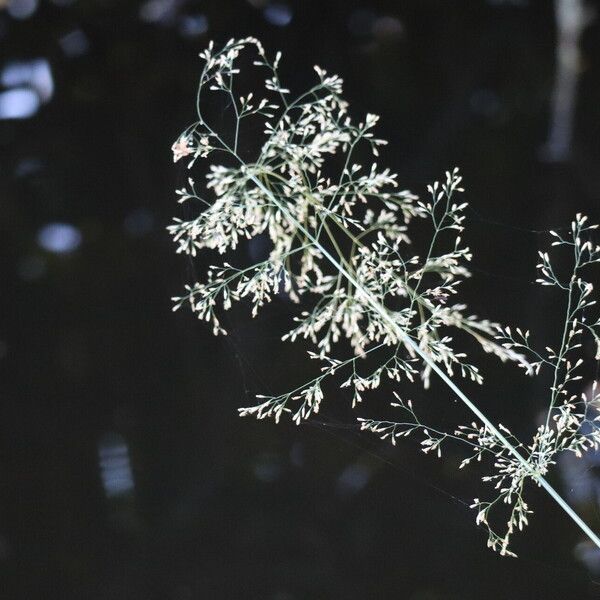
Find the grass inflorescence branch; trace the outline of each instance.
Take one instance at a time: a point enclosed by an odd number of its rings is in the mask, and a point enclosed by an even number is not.
[[[600,247],[591,242],[595,226],[578,214],[567,237],[552,231],[553,245],[572,254],[572,268],[567,278],[558,275],[547,252],[540,252],[538,283],[555,287],[566,296],[563,332],[556,348],[537,349],[528,331],[503,326],[469,313],[466,304],[455,301],[461,281],[470,276],[471,251],[461,240],[467,204],[461,200],[462,178],[457,168],[447,172],[442,181],[429,184],[425,201],[398,186],[397,175],[373,162],[367,167],[359,159],[367,153],[376,161],[385,142],[373,133],[379,118],[371,113],[357,123],[349,116],[340,78],[315,66],[316,84],[295,98],[283,85],[279,73],[280,52],[271,62],[258,39],[230,40],[218,51],[212,44],[200,55],[204,61],[197,97],[197,118],[172,145],[174,161],[186,159],[190,169],[198,158],[215,157],[209,168],[204,192],[210,199],[199,196],[193,178],[177,194],[179,201],[198,205],[196,218],[175,220],[168,228],[181,253],[194,256],[200,251],[233,254],[242,241],[266,235],[272,243],[267,260],[236,266],[224,261],[208,269],[205,281],[186,286],[184,295],[174,298],[174,310],[186,304],[218,334],[226,334],[219,316],[236,302],[249,300],[253,316],[278,293],[303,306],[283,340],[309,339],[315,349],[309,355],[323,365],[319,376],[278,396],[259,396],[257,405],[240,408],[240,415],[279,420],[288,414],[297,424],[317,413],[324,399],[323,381],[344,374],[341,387],[351,388],[354,407],[384,380],[428,386],[433,373],[442,379],[475,416],[477,421],[448,430],[424,422],[413,402],[396,394],[390,406],[399,413],[398,420],[359,419],[360,426],[395,444],[400,437],[419,436],[421,450],[441,457],[446,443],[462,444],[468,452],[459,468],[487,459],[491,472],[482,479],[494,487],[490,499],[475,499],[476,521],[488,529],[488,547],[508,556],[513,533],[526,527],[531,510],[524,499],[527,481],[543,486],[597,546],[600,540],[545,479],[560,452],[582,453],[600,446],[598,407],[600,393],[580,394],[584,338],[591,338],[600,350],[599,322],[589,318],[593,311],[592,288],[583,271],[600,261]],[[545,419],[527,443],[521,441],[503,425],[494,423],[457,387],[456,375],[482,384],[482,373],[455,341],[455,331],[471,337],[482,350],[521,367],[532,377],[549,368],[552,378]],[[263,88],[240,94],[236,78],[247,56],[263,76]],[[207,94],[220,97],[232,120],[226,127],[222,118],[213,122],[203,113]],[[263,131],[259,147],[252,157],[240,150],[247,121]],[[411,227],[417,220],[431,232],[424,252],[416,253],[411,242]],[[338,358],[345,344],[353,351],[349,357]],[[505,527],[499,525],[499,515],[505,515]]]

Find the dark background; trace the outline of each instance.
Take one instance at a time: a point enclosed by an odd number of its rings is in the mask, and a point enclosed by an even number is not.
[[[600,219],[600,17],[592,18],[580,39],[581,56],[573,139],[568,156],[552,162],[543,147],[550,130],[556,39],[554,3],[548,1],[306,0],[287,4],[237,0],[122,0],[11,1],[0,12],[0,111],[25,111],[25,101],[44,100],[24,118],[0,118],[0,230],[2,309],[0,335],[0,598],[179,599],[499,599],[600,597],[593,558],[582,563],[579,531],[542,492],[530,490],[530,503],[536,512],[530,529],[515,542],[520,559],[501,558],[485,549],[485,532],[475,526],[469,500],[482,492],[477,468],[464,471],[420,453],[414,440],[392,448],[357,430],[345,395],[333,386],[319,418],[304,426],[237,419],[236,408],[253,402],[253,394],[286,391],[314,370],[301,347],[278,342],[295,309],[279,298],[253,322],[246,310],[232,311],[229,337],[216,339],[186,311],[172,314],[170,297],[206,269],[208,259],[199,259],[193,267],[176,253],[164,227],[181,211],[173,192],[188,177],[184,166],[173,165],[169,146],[192,119],[200,52],[211,38],[219,44],[234,36],[257,35],[270,52],[284,51],[283,73],[293,89],[306,85],[315,63],[343,76],[354,116],[370,111],[382,115],[380,131],[391,141],[381,161],[399,172],[401,185],[419,193],[448,167],[461,166],[470,204],[467,241],[473,249],[475,277],[464,286],[464,296],[477,314],[542,330],[542,339],[557,335],[559,302],[533,285],[536,248],[548,240],[542,230],[567,224],[578,210]],[[543,386],[485,358],[486,386],[470,391],[489,414],[530,436],[543,400]],[[436,385],[428,396],[442,416],[455,408],[448,391]],[[593,491],[577,505],[594,528],[600,528],[600,516]],[[374,416],[385,396],[366,402],[358,414]],[[593,460],[571,480],[594,482]],[[32,71],[17,84],[6,69]],[[569,494],[557,469],[552,481]],[[26,96],[1,96],[16,89]]]

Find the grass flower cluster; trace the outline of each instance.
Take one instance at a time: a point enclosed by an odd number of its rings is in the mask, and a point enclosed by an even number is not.
[[[588,335],[597,343],[599,323],[586,320],[593,305],[591,284],[583,280],[582,269],[600,261],[600,248],[590,241],[594,227],[578,215],[568,238],[555,233],[554,245],[573,251],[573,269],[566,281],[557,276],[547,253],[540,253],[539,282],[565,292],[567,306],[561,340],[555,349],[537,350],[527,331],[513,330],[472,314],[457,299],[460,282],[470,276],[471,251],[461,241],[466,203],[459,198],[463,191],[458,168],[446,173],[442,181],[428,186],[426,200],[399,188],[396,175],[376,162],[385,142],[374,133],[379,117],[368,113],[359,123],[352,119],[342,95],[342,79],[315,66],[315,85],[294,99],[279,76],[280,52],[270,61],[258,39],[229,40],[219,51],[211,44],[201,55],[204,61],[197,97],[197,117],[172,146],[174,161],[211,158],[206,181],[200,192],[192,178],[177,194],[179,201],[195,206],[193,219],[176,219],[168,228],[180,252],[193,256],[204,250],[228,258],[209,268],[204,281],[188,285],[181,296],[174,298],[174,309],[186,305],[217,334],[226,334],[219,316],[235,302],[248,301],[253,316],[278,294],[285,294],[301,307],[283,340],[309,339],[315,348],[309,355],[322,364],[319,376],[279,396],[258,396],[258,404],[240,409],[240,415],[279,420],[286,414],[298,424],[318,412],[324,399],[323,380],[339,375],[342,387],[351,389],[354,407],[386,378],[404,393],[419,382],[427,389],[432,373],[441,377],[476,416],[474,423],[447,432],[424,423],[413,403],[396,392],[392,404],[399,416],[396,422],[359,418],[360,426],[395,444],[399,438],[419,434],[422,451],[440,456],[447,442],[461,443],[469,452],[460,467],[489,458],[491,472],[483,480],[493,485],[492,500],[475,499],[476,521],[489,529],[488,546],[507,555],[512,533],[526,525],[531,511],[523,498],[527,481],[544,486],[575,520],[579,519],[544,479],[559,452],[580,454],[600,444],[595,405],[600,397],[595,388],[590,397],[579,393],[582,339]],[[532,376],[547,368],[553,375],[546,418],[528,443],[519,441],[506,427],[495,425],[455,386],[458,375],[481,384],[483,375],[455,340],[469,335],[482,350],[524,368]],[[237,246],[258,236],[270,238],[270,251],[264,261],[234,266]],[[262,89],[240,94],[238,84],[240,65],[249,59],[262,77]],[[204,116],[208,96],[217,96],[231,117],[230,123]],[[415,227],[429,231],[423,252],[417,252],[410,240]],[[246,130],[261,140],[252,156],[239,145]],[[503,506],[509,510],[506,526],[499,528],[495,512]],[[579,520],[588,535],[595,535]]]

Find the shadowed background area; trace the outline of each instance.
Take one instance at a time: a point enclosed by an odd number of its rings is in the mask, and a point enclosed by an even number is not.
[[[244,306],[228,316],[229,337],[217,339],[187,311],[172,314],[170,298],[207,269],[209,258],[190,261],[176,254],[165,228],[181,209],[173,192],[189,176],[184,166],[173,166],[170,145],[194,116],[194,99],[201,66],[198,54],[210,41],[255,34],[270,52],[283,51],[282,72],[292,90],[301,90],[312,80],[314,63],[342,76],[354,117],[369,111],[382,115],[379,130],[390,142],[380,160],[398,172],[401,185],[422,195],[426,184],[456,165],[462,168],[470,206],[465,236],[474,253],[474,276],[461,290],[475,313],[536,329],[551,341],[558,332],[561,303],[533,285],[537,248],[548,242],[544,229],[567,224],[578,210],[600,220],[600,17],[593,2],[517,0],[338,0],[271,2],[267,0],[5,0],[0,3],[0,262],[4,306],[0,330],[0,598],[125,600],[260,599],[531,599],[600,597],[599,557],[585,548],[574,525],[537,489],[529,495],[535,513],[530,530],[516,544],[519,560],[503,559],[485,549],[485,532],[475,526],[469,500],[482,492],[478,468],[461,471],[422,453],[410,438],[394,448],[357,429],[347,394],[331,386],[321,415],[303,427],[238,419],[236,407],[253,403],[254,394],[286,391],[315,371],[301,346],[278,341],[296,308],[279,297],[253,321]],[[530,436],[543,400],[543,385],[485,357],[480,363],[488,381],[482,389],[465,387],[490,415]],[[552,478],[596,530],[600,527],[594,457],[573,473],[568,464]],[[447,390],[435,384],[427,397],[442,419],[456,408]],[[370,396],[357,414],[372,417],[390,398],[389,390]]]

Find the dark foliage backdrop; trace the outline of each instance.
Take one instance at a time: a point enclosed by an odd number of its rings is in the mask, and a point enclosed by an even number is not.
[[[164,229],[178,209],[173,191],[188,176],[184,168],[173,167],[169,147],[192,117],[200,53],[210,38],[222,43],[232,36],[255,35],[272,51],[284,51],[284,72],[293,88],[305,85],[315,63],[343,76],[354,113],[376,112],[390,144],[382,159],[400,173],[403,185],[418,192],[450,166],[462,167],[470,206],[467,238],[475,254],[475,276],[463,291],[476,312],[498,320],[539,326],[552,337],[556,304],[532,285],[536,250],[549,226],[565,224],[578,210],[600,219],[600,18],[591,18],[580,39],[582,63],[577,90],[573,140],[567,160],[549,161],[543,146],[551,126],[550,100],[554,83],[557,34],[553,2],[541,0],[305,0],[283,3],[260,0],[14,0],[0,3],[0,214],[1,284],[5,301],[0,332],[0,598],[178,599],[512,599],[600,597],[600,582],[577,557],[578,531],[542,493],[531,493],[536,514],[530,531],[518,542],[519,560],[503,559],[485,550],[485,533],[476,527],[468,503],[479,486],[477,470],[458,474],[420,452],[411,440],[392,449],[355,429],[346,396],[332,388],[326,410],[314,423],[300,427],[237,419],[235,408],[251,402],[253,393],[286,390],[312,368],[301,349],[277,341],[292,308],[278,300],[253,322],[244,311],[232,312],[229,338],[214,339],[207,328],[186,313],[171,314],[170,297],[208,265],[201,259],[193,266],[176,254]],[[534,426],[540,389],[512,369],[484,362],[488,382],[476,398],[491,414],[527,432]],[[594,498],[578,506],[595,528],[600,527],[599,509]],[[429,396],[442,413],[451,401],[447,390],[435,385]]]

